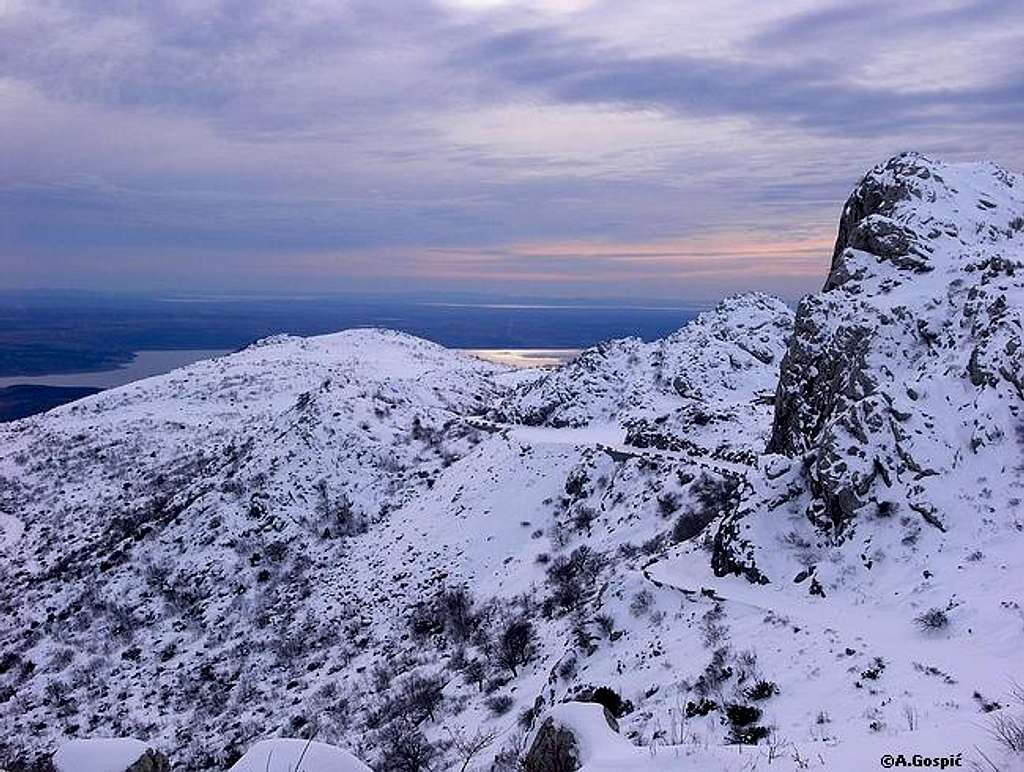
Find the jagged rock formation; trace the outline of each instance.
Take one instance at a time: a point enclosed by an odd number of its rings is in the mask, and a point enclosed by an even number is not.
[[[553,719],[548,718],[541,724],[533,743],[524,760],[524,768],[530,772],[573,772],[580,768],[579,753],[576,739],[571,730],[555,724]]]
[[[1017,434],[1022,406],[1022,307],[1024,284],[1024,179],[992,165],[946,164],[909,152],[871,170],[854,191],[843,210],[832,266],[823,291],[801,301],[780,376],[768,452],[797,460],[809,494],[800,504],[819,536],[834,544],[850,537],[859,522],[896,520],[910,533],[922,528],[943,533],[965,517],[950,500],[951,479],[968,488],[976,486],[980,469],[1000,469],[1019,450]],[[739,521],[763,501],[750,495],[744,508],[722,528],[717,567],[763,579],[751,542],[739,532]],[[776,477],[793,482],[779,471],[784,462],[773,459]]]

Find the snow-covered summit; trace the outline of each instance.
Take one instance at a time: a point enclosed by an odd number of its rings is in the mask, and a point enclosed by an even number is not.
[[[864,291],[886,294],[898,285],[909,281],[920,288],[922,275],[935,271],[941,274],[961,271],[970,261],[985,260],[993,250],[1019,248],[1024,239],[1024,178],[992,163],[946,163],[909,151],[873,168],[856,187],[843,208],[831,267],[824,289],[843,288],[853,294]]]

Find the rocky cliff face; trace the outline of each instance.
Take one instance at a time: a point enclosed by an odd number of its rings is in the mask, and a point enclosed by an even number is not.
[[[917,154],[903,154],[872,170],[856,187],[843,209],[831,269],[822,292],[801,301],[781,370],[767,451],[796,461],[809,495],[800,505],[820,536],[834,543],[848,538],[860,523],[894,519],[909,530],[922,527],[939,533],[962,525],[967,514],[949,499],[950,483],[974,489],[980,469],[1003,470],[1017,457],[1024,371],[1021,347],[1024,289],[1024,179],[990,164],[945,164]],[[738,556],[746,540],[739,535],[722,539]]]

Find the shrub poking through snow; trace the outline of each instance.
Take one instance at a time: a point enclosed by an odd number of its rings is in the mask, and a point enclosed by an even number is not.
[[[727,742],[733,744],[754,745],[769,735],[769,730],[765,727],[755,724],[762,716],[762,710],[754,705],[730,704],[725,707],[726,716],[730,724],[730,732],[727,738]]]
[[[726,715],[730,723],[734,726],[747,726],[754,723],[761,718],[762,712],[760,708],[751,705],[733,704],[728,704],[725,709]]]
[[[936,607],[928,610],[917,616],[914,620],[918,627],[925,631],[938,630],[945,628],[949,625],[949,617],[945,610]]]
[[[993,700],[988,700],[983,694],[978,691],[974,691],[973,697],[978,704],[983,713],[988,713],[1000,710],[1004,707],[1000,702]]]
[[[469,659],[461,664],[460,671],[468,684],[476,685],[478,691],[483,691],[484,685],[488,675],[488,666],[482,659]]]
[[[704,645],[709,648],[716,646],[728,637],[728,628],[723,622],[725,614],[722,605],[716,602],[714,606],[707,611],[702,618],[700,625]]]
[[[868,680],[878,680],[881,675],[884,671],[886,667],[885,661],[880,657],[875,657],[870,667],[861,672],[861,677]]]
[[[779,688],[774,682],[762,679],[757,681],[753,686],[745,690],[744,694],[748,699],[758,701],[768,699],[779,693]]]
[[[1000,714],[993,717],[989,730],[990,735],[1006,750],[1015,754],[1024,755],[1024,720],[1020,717]]]
[[[595,586],[597,577],[605,563],[602,557],[585,545],[575,548],[568,557],[560,556],[551,562],[547,570],[547,576],[551,589],[550,605],[561,612],[577,608],[589,597]]]
[[[420,604],[413,607],[409,612],[407,620],[410,632],[414,639],[422,641],[428,640],[435,635],[440,634],[443,630],[443,622],[438,618],[434,609],[425,604]]]
[[[404,709],[400,714],[412,716],[417,724],[428,719],[433,722],[437,710],[443,700],[444,680],[439,676],[432,676],[426,677],[414,675],[406,679],[402,684],[399,700]]]
[[[731,744],[752,745],[756,745],[762,740],[767,738],[770,734],[770,730],[764,726],[756,725],[746,727],[732,727],[727,738],[727,743]]]
[[[699,698],[696,702],[692,701],[687,702],[685,709],[685,714],[687,718],[702,717],[717,709],[718,705],[715,701],[705,698]]]
[[[721,647],[713,652],[711,659],[695,683],[695,688],[698,694],[702,697],[714,692],[726,681],[732,677],[734,673],[733,668],[727,664],[729,657],[729,647]]]
[[[601,705],[615,718],[621,718],[635,710],[632,701],[623,700],[622,696],[612,688],[605,686],[601,686],[596,688],[583,690],[577,697],[577,701],[597,703]]]
[[[461,587],[454,587],[443,590],[438,597],[438,603],[440,615],[444,622],[444,626],[448,634],[453,640],[461,642],[467,640],[478,629],[480,622],[480,615],[474,611],[474,600],[469,591]]]
[[[384,728],[377,736],[377,742],[380,752],[378,768],[390,770],[394,772],[425,772],[432,768],[433,763],[440,753],[438,748],[429,742],[425,736],[414,726],[404,721],[396,721]]]
[[[499,717],[508,713],[514,705],[514,701],[512,697],[508,695],[496,695],[486,699],[485,704],[494,716]]]
[[[641,617],[647,614],[652,608],[654,599],[652,594],[648,589],[644,588],[634,595],[630,604],[630,610],[634,617]]]
[[[518,674],[518,669],[533,659],[536,647],[536,634],[533,624],[527,620],[517,619],[508,623],[502,632],[498,642],[497,660],[500,665],[509,669],[515,678]]]

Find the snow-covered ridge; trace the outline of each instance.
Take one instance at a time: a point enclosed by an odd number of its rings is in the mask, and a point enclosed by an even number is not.
[[[766,438],[754,431],[731,431],[735,425],[763,426],[792,324],[793,313],[782,301],[759,292],[727,298],[673,334],[649,344],[635,338],[610,341],[583,351],[576,359],[534,381],[528,382],[500,401],[491,414],[498,419],[518,423],[556,427],[578,427],[609,421],[629,428],[626,442],[641,447],[656,447],[725,456],[748,454],[761,449]]]
[[[624,415],[653,415],[678,406],[680,400],[707,403],[727,401],[733,396],[750,401],[756,391],[773,389],[776,369],[791,328],[792,312],[782,301],[759,292],[727,298],[672,335],[648,344],[634,337],[610,341],[583,351],[577,358],[540,379],[524,385],[498,408],[498,412],[514,420],[531,425],[579,426]]]
[[[736,296],[661,341],[612,340],[558,369],[518,374],[398,332],[358,330],[307,339],[276,335],[233,354],[100,394],[0,429],[0,754],[0,767],[22,769],[74,738],[129,737],[116,751],[160,750],[183,769],[261,769],[298,763],[385,770],[512,770],[541,742],[572,734],[583,770],[873,769],[884,751],[1004,754],[987,733],[993,718],[1014,716],[1010,681],[1022,663],[1022,441],[1020,178],[988,165],[950,165],[909,153],[870,171],[844,207],[833,267],[823,292],[803,299],[795,316],[781,301],[759,294]]]

